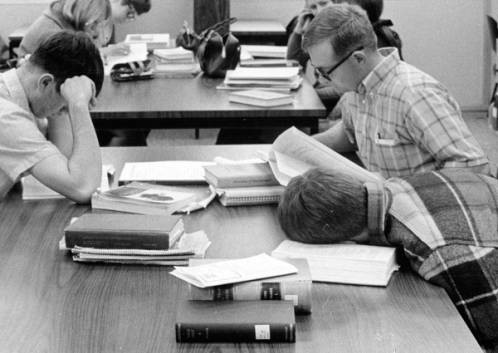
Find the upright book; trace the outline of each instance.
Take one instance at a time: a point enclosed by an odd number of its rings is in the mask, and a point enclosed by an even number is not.
[[[244,104],[262,107],[271,107],[292,104],[294,99],[292,95],[287,93],[282,93],[255,89],[253,90],[235,91],[229,94],[229,101]]]
[[[245,187],[252,186],[272,186],[279,185],[278,181],[276,180],[268,163],[239,163],[235,164],[217,164],[204,167],[205,173],[205,178],[207,182],[217,188]]]
[[[306,244],[288,240],[284,240],[272,253],[272,256],[280,258],[306,258],[308,261],[313,281],[341,283],[361,285],[380,286],[387,286],[392,275],[399,267],[396,262],[395,248],[348,243],[328,244]]]
[[[190,301],[184,300],[179,303],[175,327],[177,342],[295,342],[295,320],[293,304],[288,301],[249,301],[227,302]]]
[[[83,215],[73,222],[64,230],[65,236],[65,240],[67,248],[81,247],[92,248],[115,249],[134,249],[165,250],[170,248],[180,237],[184,231],[184,227],[183,222],[180,216],[164,216],[124,214],[88,213]]]
[[[310,271],[307,260],[297,258],[285,260],[297,268],[298,272],[294,274],[266,279],[244,282],[236,284],[230,284],[205,288],[201,288],[191,285],[188,286],[188,299],[193,300],[224,301],[257,300],[289,300],[294,304],[295,314],[311,314],[311,288],[312,284]],[[200,265],[211,262],[221,261],[221,259],[189,259],[189,266],[193,266]]]

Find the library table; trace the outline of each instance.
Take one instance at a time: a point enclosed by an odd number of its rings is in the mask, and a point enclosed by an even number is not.
[[[304,80],[302,85],[295,93],[295,99],[293,104],[270,108],[263,108],[228,102],[229,91],[215,89],[224,79],[212,79],[201,74],[194,78],[171,78],[157,77],[151,80],[117,83],[106,77],[96,106],[91,113],[94,125],[98,129],[143,129],[200,128],[284,128],[294,126],[311,128],[311,133],[318,133],[318,122],[320,118],[324,118],[326,113],[325,109],[314,89],[308,81]]]
[[[240,343],[176,344],[174,330],[177,301],[182,300],[186,285],[169,274],[171,267],[88,264],[74,263],[68,255],[58,250],[57,245],[70,218],[89,211],[89,206],[79,206],[67,200],[53,200],[22,202],[19,191],[12,191],[0,206],[0,352],[101,353],[128,352],[158,353],[185,352],[283,352],[388,353],[451,352],[482,353],[478,345],[444,291],[407,272],[395,273],[387,288],[317,283],[313,284],[313,315],[297,317],[297,340],[295,344]],[[272,251],[285,237],[278,225],[275,206],[261,206],[225,208],[215,201],[208,208],[185,217],[187,231],[203,229],[212,242],[206,256],[235,258]],[[102,149],[104,162],[113,162],[118,174],[124,161],[183,160],[209,160],[218,155],[236,159],[252,157],[255,150],[266,150],[268,145],[246,146],[198,146],[171,148],[130,147]]]

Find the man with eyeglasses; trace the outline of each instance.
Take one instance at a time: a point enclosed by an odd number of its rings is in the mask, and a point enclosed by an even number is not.
[[[343,94],[340,102],[342,119],[330,129],[314,136],[319,141],[339,152],[357,151],[359,158],[368,170],[379,173],[385,177],[402,176],[445,168],[469,168],[479,172],[489,173],[488,159],[462,119],[458,104],[438,81],[414,67],[400,60],[396,48],[377,49],[376,36],[365,12],[358,6],[343,4],[334,4],[322,10],[309,25],[303,36],[303,47],[310,55],[311,62],[319,76],[330,82],[339,93]]]

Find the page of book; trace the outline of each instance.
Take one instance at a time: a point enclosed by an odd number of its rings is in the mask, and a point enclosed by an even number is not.
[[[213,165],[215,162],[195,161],[160,161],[156,162],[126,162],[119,178],[120,182],[140,181],[153,182],[165,182],[188,183],[201,183],[205,182],[204,173],[204,166]]]

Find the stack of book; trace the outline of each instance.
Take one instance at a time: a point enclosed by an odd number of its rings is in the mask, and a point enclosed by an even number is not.
[[[170,273],[188,283],[187,300],[183,300],[178,307],[175,329],[177,342],[295,342],[295,314],[311,314],[311,280],[306,260],[282,261],[263,254],[248,258],[232,260],[213,259],[204,261],[191,261],[190,266],[186,268],[178,268]]]
[[[175,47],[177,48],[161,49],[157,49],[153,51],[155,62],[154,72],[157,74],[161,74],[170,77],[180,78],[185,77],[192,77],[196,75],[201,71],[199,63],[195,58],[194,53],[181,47]]]
[[[396,262],[395,248],[389,247],[374,246],[349,243],[327,244],[306,244],[288,240],[284,240],[271,254],[278,258],[303,258],[307,259],[310,267],[311,277],[313,281],[375,286],[387,286],[392,275],[399,267]]]
[[[253,205],[270,204],[278,203],[284,191],[284,187],[280,185],[274,176],[268,163],[237,163],[235,164],[217,164],[204,167],[205,171],[205,179],[216,191],[218,195],[220,203],[225,206]]]
[[[76,219],[64,230],[64,235],[59,245],[60,249],[70,251],[75,262],[94,262],[157,265],[187,265],[190,258],[197,257],[203,257],[210,243],[203,231],[189,234],[185,233],[182,219],[178,216],[127,215],[119,214],[87,213]]]
[[[217,87],[219,89],[241,90],[250,89],[259,89],[285,91],[295,90],[300,87],[303,79],[300,75],[300,67],[238,67],[234,70],[228,70],[223,84]]]

